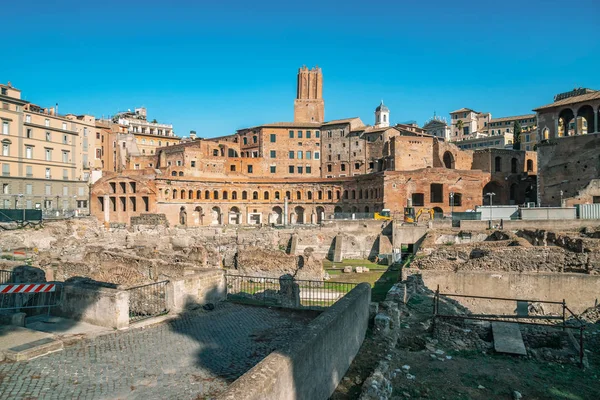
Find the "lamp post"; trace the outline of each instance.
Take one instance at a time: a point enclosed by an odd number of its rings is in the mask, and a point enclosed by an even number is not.
[[[450,192],[451,211],[451,217],[453,220],[453,215],[454,199],[454,192]]]
[[[495,196],[495,193],[491,192],[489,192],[484,195],[490,197],[490,225],[494,224],[493,223],[493,196]]]
[[[564,191],[560,190],[560,207],[563,207],[563,192]]]
[[[24,196],[21,192],[19,195],[18,193],[18,198],[19,198],[22,204],[22,226],[24,226],[25,222],[25,207]]]

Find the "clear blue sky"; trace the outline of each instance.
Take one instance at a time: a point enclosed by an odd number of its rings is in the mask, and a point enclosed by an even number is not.
[[[600,0],[579,0],[574,3],[553,0],[457,1],[325,1],[243,1],[239,0],[199,1],[114,0],[2,2],[3,25],[0,82],[10,81],[22,91],[25,99],[46,107],[59,103],[60,112],[87,113],[100,116],[139,106],[147,106],[149,118],[172,124],[181,137],[196,129],[200,136],[209,137],[233,133],[236,129],[269,122],[292,120],[297,68],[303,65],[323,67],[326,120],[360,115],[365,123],[373,123],[373,111],[382,98],[391,110],[391,122],[415,120],[421,125],[435,112],[447,118],[450,111],[462,107],[491,112],[494,117],[527,113],[533,108],[551,102],[553,95],[579,86],[600,89]]]

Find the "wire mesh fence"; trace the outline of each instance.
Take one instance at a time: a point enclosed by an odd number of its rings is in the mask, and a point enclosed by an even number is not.
[[[154,283],[128,288],[126,289],[129,293],[129,321],[134,322],[169,313],[167,302],[167,285],[169,281],[162,281]]]
[[[318,310],[331,306],[354,288],[358,284],[354,283],[306,280],[300,280],[285,276],[278,278],[237,275],[226,275],[227,287],[227,300],[235,302],[265,306],[271,306],[287,308],[312,309]]]

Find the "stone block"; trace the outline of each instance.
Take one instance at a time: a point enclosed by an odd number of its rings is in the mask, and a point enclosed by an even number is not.
[[[356,267],[355,268],[355,272],[358,273],[363,273],[364,269],[363,271],[363,267],[358,266]]]
[[[343,272],[346,273],[352,273],[352,267],[348,266],[346,266],[345,268],[344,266]]]

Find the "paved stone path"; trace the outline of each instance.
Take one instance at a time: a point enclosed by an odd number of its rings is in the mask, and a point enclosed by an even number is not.
[[[180,318],[159,325],[122,332],[116,332],[90,340],[83,340],[58,352],[26,362],[0,362],[0,399],[197,399],[208,398],[224,390],[229,383],[240,376],[274,350],[298,335],[310,320],[308,316],[278,310],[225,303],[220,303],[213,312],[190,312]]]

